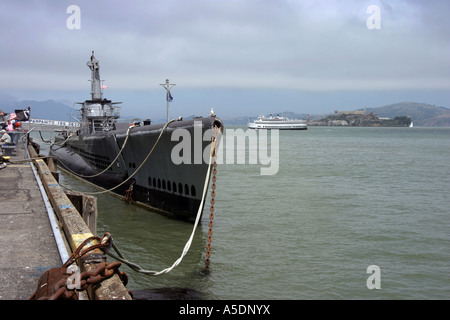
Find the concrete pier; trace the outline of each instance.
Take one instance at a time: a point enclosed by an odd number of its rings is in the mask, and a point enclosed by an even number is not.
[[[54,174],[42,159],[38,159],[38,155],[32,146],[20,142],[12,153],[10,160],[6,168],[0,169],[0,300],[22,300],[29,299],[36,290],[40,278],[45,271],[54,268],[59,268],[82,243],[93,235],[86,221],[92,222],[96,215],[96,202],[88,197],[82,197],[83,208],[84,212],[80,213],[75,207],[56,180]],[[106,276],[106,271],[103,277],[95,282],[90,282],[86,289],[79,292],[79,297],[85,300],[131,300],[132,298],[117,272]],[[97,270],[106,269],[106,258],[99,249],[94,248],[84,255],[82,260],[77,262],[81,272],[86,271],[96,274]],[[76,193],[69,196],[77,198]]]
[[[8,163],[6,168],[0,170],[0,300],[26,300],[33,294],[37,287],[38,280],[45,271],[54,267],[60,267],[62,263],[55,240],[49,220],[44,200],[29,161],[16,164]],[[21,160],[27,158],[24,145],[18,145],[11,156],[11,160]]]

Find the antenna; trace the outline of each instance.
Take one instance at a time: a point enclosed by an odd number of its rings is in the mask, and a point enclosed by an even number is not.
[[[167,110],[167,122],[169,122],[169,111],[170,103],[173,99],[173,98],[170,93],[171,88],[177,84],[170,84],[169,79],[166,79],[165,84],[159,84],[162,86],[166,89],[167,93],[166,91]]]
[[[87,62],[87,66],[90,68],[91,72],[91,99],[94,100],[101,100],[102,98],[101,83],[99,69],[99,61],[95,58],[93,50],[91,56],[90,61]]]

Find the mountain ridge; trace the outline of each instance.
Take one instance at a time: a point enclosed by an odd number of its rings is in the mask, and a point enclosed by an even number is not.
[[[414,126],[437,127],[450,127],[450,109],[445,107],[433,105],[425,103],[409,102],[400,102],[378,107],[365,107],[354,110],[355,111],[364,111],[368,114],[372,112],[380,118],[388,118],[393,119],[397,117],[409,117],[414,124]],[[309,114],[301,113],[297,113],[289,111],[280,112],[272,113],[274,115],[278,114],[292,119],[299,118],[299,119],[304,118],[315,119],[317,120],[329,116],[333,113],[323,114]],[[251,117],[247,117],[244,119],[252,118],[256,118],[256,116]],[[236,120],[241,120],[245,117],[240,117]],[[338,113],[337,109],[334,113]]]
[[[411,118],[415,125],[419,126],[442,127],[450,126],[450,109],[443,107],[424,103],[410,102],[402,102],[396,103],[379,107],[369,108],[365,108],[366,112],[373,112],[380,117],[394,118],[400,116],[406,116]],[[364,109],[358,109],[363,111]]]
[[[425,103],[409,102],[400,102],[378,107],[374,107],[360,108],[354,111],[360,111],[364,110],[368,113],[372,112],[381,118],[392,118],[406,116],[411,118],[415,126],[438,127],[450,127],[450,109],[440,106]],[[32,100],[23,100],[21,101],[0,101],[0,109],[5,112],[14,112],[15,109],[24,109],[31,105],[31,117],[44,119],[55,120],[74,121],[73,117],[78,113],[78,110],[64,103],[53,100],[38,101]],[[274,112],[273,115],[279,114],[292,119],[299,118],[318,119],[326,117],[331,114],[298,113],[290,111],[284,111],[282,112]],[[246,125],[249,120],[257,117],[257,115],[247,116],[230,117],[222,116],[218,115],[226,124],[233,125]]]
[[[14,112],[15,109],[19,110],[24,109],[30,106],[31,110],[30,109],[31,118],[38,119],[56,120],[67,121],[75,121],[72,117],[79,111],[61,102],[53,100],[38,101],[32,100],[23,100],[21,101],[9,101],[6,103],[0,101],[0,109],[7,113]]]

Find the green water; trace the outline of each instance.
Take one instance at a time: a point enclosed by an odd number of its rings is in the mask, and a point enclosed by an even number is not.
[[[450,173],[450,128],[367,128],[311,127],[306,131],[279,131],[279,169],[276,175],[260,176],[260,164],[223,164],[218,167],[216,206],[211,261],[211,275],[203,276],[198,273],[203,268],[208,232],[208,205],[189,252],[179,266],[168,274],[155,277],[138,274],[127,267],[121,267],[129,276],[128,290],[166,287],[185,287],[201,291],[206,299],[450,299],[450,211],[449,207]],[[158,271],[170,266],[180,255],[192,231],[192,225],[165,217],[134,206],[108,195],[99,195],[98,200],[99,217],[97,233],[110,232],[119,247],[129,259],[146,269]],[[367,280],[371,275],[366,269],[372,265],[379,266],[379,289],[368,289]],[[75,179],[62,175],[61,183],[81,191],[96,190]]]

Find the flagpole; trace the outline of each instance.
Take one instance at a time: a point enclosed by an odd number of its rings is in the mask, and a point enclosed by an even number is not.
[[[173,98],[172,97],[170,93],[170,89],[177,84],[171,84],[169,83],[169,79],[166,79],[165,84],[159,84],[162,86],[166,89],[167,93],[166,91],[167,110],[167,122],[169,122],[169,113],[170,103]]]

